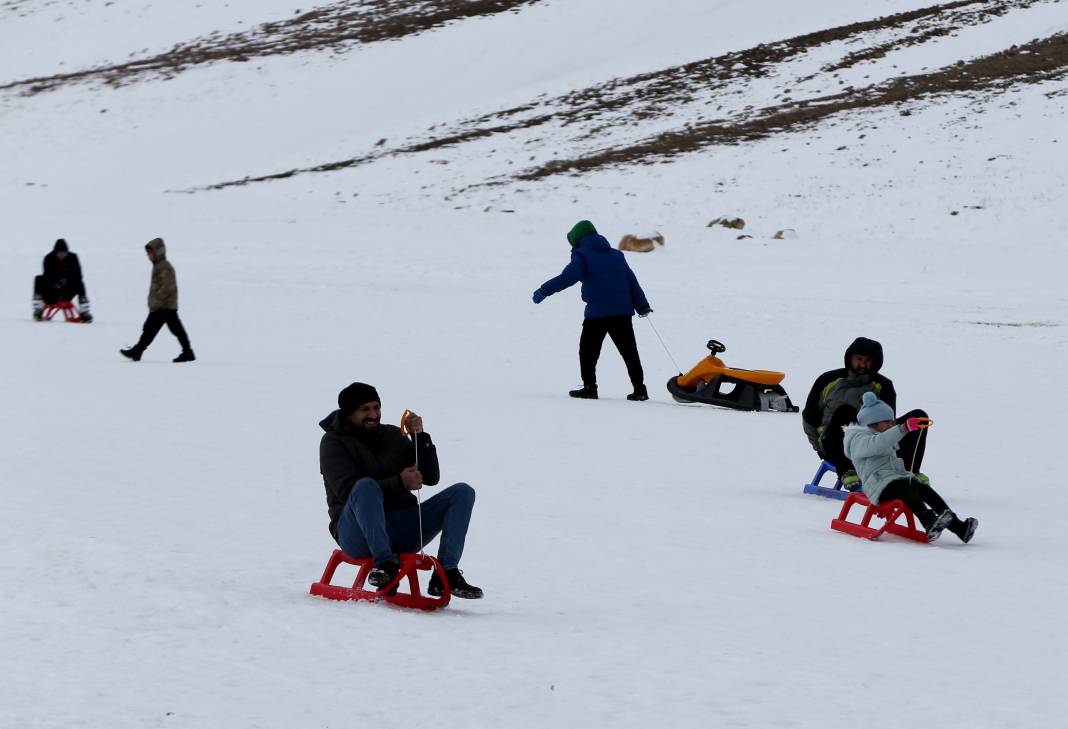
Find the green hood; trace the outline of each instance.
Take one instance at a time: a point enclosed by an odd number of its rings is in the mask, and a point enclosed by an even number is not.
[[[567,240],[573,248],[577,246],[580,240],[587,235],[598,233],[593,224],[588,220],[581,220],[573,226],[567,235]]]

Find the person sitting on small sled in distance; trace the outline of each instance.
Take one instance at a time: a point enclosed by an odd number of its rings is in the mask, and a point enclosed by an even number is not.
[[[45,306],[55,304],[62,301],[72,301],[77,295],[81,323],[91,323],[93,319],[78,256],[69,250],[67,240],[60,238],[55,243],[52,251],[43,258],[43,273],[34,278],[34,294],[32,302],[34,319],[40,321],[43,316]]]

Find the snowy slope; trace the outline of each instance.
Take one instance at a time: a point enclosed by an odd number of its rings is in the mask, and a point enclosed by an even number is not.
[[[1060,684],[1065,589],[1056,457],[1067,407],[1053,386],[1064,367],[1068,298],[1062,291],[1067,87],[1062,79],[846,112],[788,132],[646,163],[483,187],[534,160],[624,146],[646,134],[708,121],[700,94],[639,125],[604,116],[606,132],[583,138],[591,125],[560,125],[418,153],[386,156],[364,166],[208,191],[214,183],[318,165],[429,138],[504,109],[860,21],[921,8],[920,2],[551,2],[447,24],[394,40],[191,68],[168,80],[71,84],[33,95],[0,90],[0,340],[0,388],[9,413],[0,438],[0,581],[0,727],[316,727],[437,723],[447,726],[889,727],[933,718],[946,727],[1055,727],[1068,709]],[[664,250],[629,257],[656,311],[652,319],[681,367],[692,365],[710,336],[726,341],[728,364],[784,370],[795,402],[858,334],[880,339],[903,407],[925,407],[936,421],[924,470],[955,508],[982,521],[973,545],[858,541],[828,529],[837,505],[799,492],[816,465],[796,417],[675,405],[661,385],[676,371],[646,322],[635,323],[653,401],[629,404],[625,371],[609,345],[600,366],[603,401],[571,402],[581,302],[571,290],[534,307],[529,292],[567,263],[566,230],[578,218],[591,217],[610,239],[652,227],[667,237]],[[469,481],[479,493],[463,569],[488,595],[428,616],[308,597],[331,548],[316,457],[318,423],[350,380],[376,383],[391,421],[407,406],[423,414],[441,453],[444,482]],[[0,84],[148,55],[214,32],[233,33],[309,10],[295,3],[241,3],[189,9],[166,3],[43,2],[0,2]],[[894,34],[816,46],[757,77],[729,81],[720,118],[743,121],[797,83],[798,95],[865,83],[931,70],[1068,30],[1061,2],[1036,2],[835,73],[820,68]],[[185,368],[169,363],[177,348],[166,331],[136,366],[115,352],[138,335],[149,274],[141,246],[156,234],[168,241],[198,362]],[[63,235],[82,258],[97,321],[88,327],[31,322],[30,280],[53,239]],[[751,239],[705,223],[723,214],[744,216]],[[770,239],[782,227],[798,231],[796,240]]]

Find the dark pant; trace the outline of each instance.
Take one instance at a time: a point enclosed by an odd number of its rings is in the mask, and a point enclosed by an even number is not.
[[[583,384],[589,386],[596,386],[596,368],[605,336],[609,335],[625,362],[632,385],[636,388],[644,384],[644,375],[636,345],[631,316],[610,316],[612,317],[584,318],[579,348],[580,367]]]
[[[840,476],[855,468],[844,452],[844,433],[841,427],[856,422],[857,410],[850,406],[841,406],[834,413],[823,437],[820,442],[822,454],[825,460],[833,464]],[[924,429],[906,434],[899,442],[898,455],[907,469],[914,473],[919,471],[923,460],[927,437]],[[900,424],[913,417],[927,417],[926,411],[915,409],[897,418],[894,422]]]
[[[934,520],[934,514],[940,514],[949,508],[945,501],[930,485],[924,484],[917,479],[910,477],[896,480],[887,485],[880,495],[879,503],[883,504],[896,499],[901,500],[921,521],[928,528]],[[958,536],[962,535],[966,525],[955,515],[948,528],[952,532]]]
[[[86,297],[84,283],[80,281],[71,284],[67,278],[57,284],[47,282],[44,276],[38,274],[34,281],[34,294],[41,297],[47,306],[62,301],[72,301],[75,296]]]
[[[191,346],[186,332],[178,316],[177,309],[160,309],[150,312],[144,323],[142,334],[134,349],[144,351],[152,342],[165,323],[180,344],[183,352],[191,351]]]
[[[373,557],[376,565],[389,560],[396,561],[396,553],[417,552],[441,533],[437,559],[446,570],[458,567],[462,554],[475,499],[475,490],[464,482],[447,487],[421,504],[423,540],[419,540],[419,506],[385,509],[383,492],[377,481],[370,478],[362,478],[355,483],[337,524],[337,540],[343,551],[353,558]]]

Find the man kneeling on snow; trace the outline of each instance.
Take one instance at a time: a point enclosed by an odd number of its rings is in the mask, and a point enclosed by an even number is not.
[[[475,499],[475,491],[466,483],[456,483],[420,505],[412,492],[439,483],[440,473],[435,447],[419,416],[410,413],[405,425],[415,436],[417,447],[395,426],[381,424],[381,402],[375,387],[362,383],[352,383],[338,394],[338,409],[321,421],[320,469],[324,480],[330,519],[329,531],[344,552],[354,558],[373,557],[375,565],[367,580],[378,589],[387,586],[400,571],[396,553],[417,552],[441,533],[438,556],[453,596],[460,598],[481,598],[484,592],[466,581],[458,568]],[[431,595],[442,595],[443,587],[435,570],[426,591]],[[420,540],[420,517],[422,526],[422,544]]]

